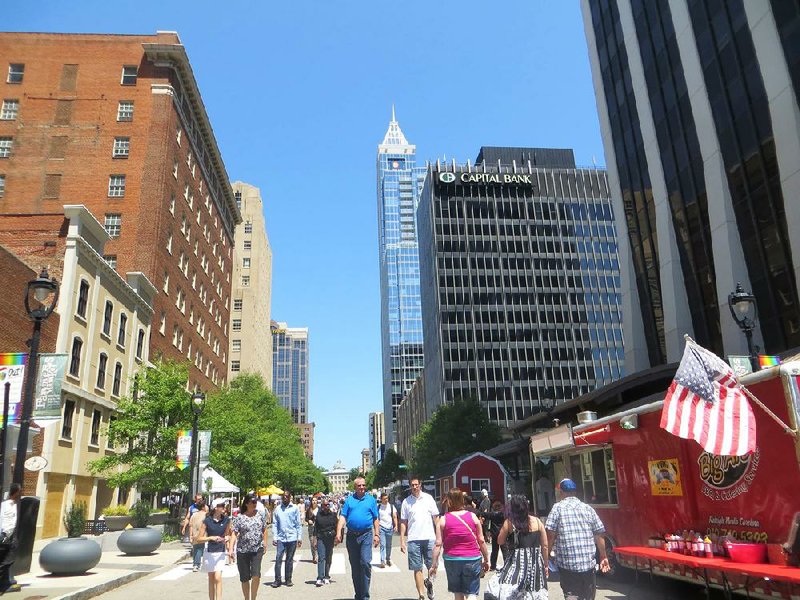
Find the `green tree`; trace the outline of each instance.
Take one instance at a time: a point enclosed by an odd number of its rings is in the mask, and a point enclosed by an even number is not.
[[[188,480],[188,470],[179,470],[175,463],[178,431],[190,428],[191,422],[190,396],[185,389],[189,371],[187,364],[163,361],[135,376],[133,384],[133,397],[120,399],[115,417],[109,424],[109,441],[118,451],[89,463],[90,470],[107,478],[112,487],[129,487],[135,484],[142,492],[153,492],[166,489],[175,489],[179,484]]]
[[[392,449],[387,449],[384,454],[383,460],[377,464],[374,470],[374,487],[384,487],[398,480],[402,480],[406,472],[401,467],[404,462],[403,457]]]
[[[497,445],[501,440],[499,427],[490,421],[485,410],[475,398],[457,399],[454,403],[440,406],[412,440],[415,457],[413,464],[414,470],[423,478],[430,476],[434,471],[454,458],[473,452],[485,450]]]

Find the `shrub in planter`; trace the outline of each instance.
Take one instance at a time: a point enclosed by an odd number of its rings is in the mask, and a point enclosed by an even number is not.
[[[126,554],[131,555],[140,555],[149,554],[156,550],[160,545],[162,540],[160,531],[147,527],[150,517],[150,508],[146,502],[140,500],[130,508],[130,512],[133,528],[124,530],[117,540],[117,545],[120,550]]]
[[[108,531],[121,531],[131,523],[131,518],[129,514],[129,510],[124,504],[105,508],[102,512]]]
[[[150,513],[149,521],[149,525],[164,525],[169,517],[169,512],[165,510],[163,511],[156,511]]]
[[[64,517],[64,523],[69,537],[54,540],[42,549],[39,556],[40,565],[44,570],[57,575],[76,575],[84,573],[98,564],[102,554],[99,544],[83,536],[85,525],[86,505],[81,502],[72,504]]]

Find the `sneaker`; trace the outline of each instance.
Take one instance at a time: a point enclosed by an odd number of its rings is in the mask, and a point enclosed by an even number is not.
[[[197,566],[193,566],[192,570],[193,572],[197,572],[199,571],[199,567]]]
[[[386,566],[386,564],[382,562],[378,565],[380,569],[381,568],[385,568]]]
[[[292,587],[294,585],[292,581],[291,580],[287,580],[285,583],[285,586],[290,587]]]
[[[332,581],[330,577],[327,577],[323,579],[324,584],[331,584]]]
[[[388,566],[392,566],[392,561],[389,559],[386,560],[386,565]]]
[[[281,585],[281,581],[279,580],[275,580],[271,585],[271,587],[275,588],[279,588]]]
[[[323,585],[323,580],[319,579],[317,579],[315,584],[317,588],[318,587],[322,587],[324,584]]]
[[[427,596],[429,600],[434,600],[435,596],[435,592],[433,586],[433,581],[429,578],[425,578],[424,583],[427,592]]]

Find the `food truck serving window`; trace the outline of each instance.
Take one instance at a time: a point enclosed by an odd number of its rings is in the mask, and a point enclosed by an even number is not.
[[[611,446],[599,449],[571,455],[569,461],[571,475],[578,487],[578,496],[590,504],[617,504],[617,488],[613,452]]]

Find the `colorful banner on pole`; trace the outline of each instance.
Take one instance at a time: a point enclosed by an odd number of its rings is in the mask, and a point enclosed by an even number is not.
[[[192,443],[192,432],[189,430],[178,430],[177,442],[176,465],[180,470],[185,470],[190,466],[190,462]]]
[[[2,402],[5,391],[6,383],[10,384],[9,393],[9,406],[8,423],[11,424],[18,422],[20,413],[22,398],[25,369],[28,359],[28,353],[0,353],[0,402]]]
[[[61,417],[61,390],[67,359],[67,354],[53,354],[45,353],[39,355],[38,373],[34,401],[33,418],[45,417]]]
[[[207,464],[209,461],[209,457],[212,431],[198,431],[198,451],[199,457],[198,464]]]

